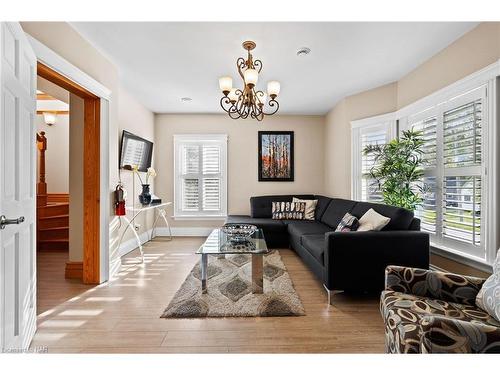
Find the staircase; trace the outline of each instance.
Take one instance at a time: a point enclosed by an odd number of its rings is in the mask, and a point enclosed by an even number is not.
[[[45,179],[45,152],[47,148],[47,140],[45,136],[45,132],[41,132],[37,137],[37,142],[39,153],[39,181],[37,185],[37,251],[69,251],[69,194],[53,194],[47,193],[47,185]]]

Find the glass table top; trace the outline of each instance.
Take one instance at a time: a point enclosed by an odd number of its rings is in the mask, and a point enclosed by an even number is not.
[[[269,252],[262,230],[259,229],[251,235],[248,242],[244,243],[234,243],[229,240],[229,236],[220,229],[213,230],[204,243],[197,252],[197,254],[265,254]]]

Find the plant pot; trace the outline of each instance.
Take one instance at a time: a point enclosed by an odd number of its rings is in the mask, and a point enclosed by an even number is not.
[[[148,184],[142,184],[142,191],[140,195],[139,196],[139,200],[142,205],[147,205],[151,203],[151,202],[150,185]]]

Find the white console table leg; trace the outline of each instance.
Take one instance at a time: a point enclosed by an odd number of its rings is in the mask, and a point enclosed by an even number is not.
[[[158,220],[160,216],[162,217],[168,229],[169,233],[169,240],[172,240],[172,235],[171,228],[166,215],[166,211],[163,209],[158,209],[158,214],[156,217],[152,227],[150,240],[151,239],[152,241],[154,234],[154,230],[156,229],[156,225]]]
[[[126,221],[127,225],[127,228],[130,228],[132,231],[137,241],[138,246],[141,254],[141,262],[144,263],[144,254],[141,242],[136,230],[135,229],[130,220],[125,216],[121,217]],[[119,243],[118,248],[120,247],[123,237],[127,229],[125,229],[122,233]]]

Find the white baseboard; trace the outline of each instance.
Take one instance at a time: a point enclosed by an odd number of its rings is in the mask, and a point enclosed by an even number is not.
[[[134,250],[138,247],[137,240],[134,235],[132,238],[121,244],[119,251],[119,257],[122,257],[130,252]],[[141,244],[141,245],[148,241],[149,241],[151,233],[151,229],[140,234],[139,237]],[[156,234],[156,229],[155,232]]]
[[[216,227],[171,227],[172,236],[177,236],[198,237],[207,237],[212,231]],[[157,227],[155,230],[155,236],[169,236],[169,232],[167,227]]]

